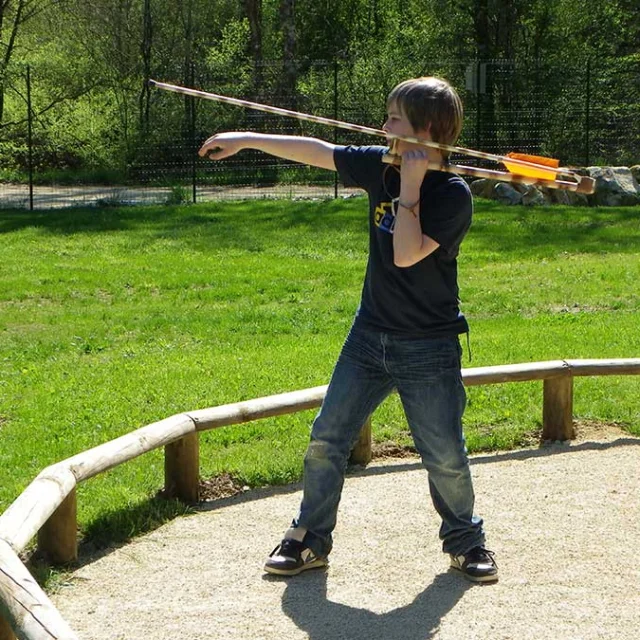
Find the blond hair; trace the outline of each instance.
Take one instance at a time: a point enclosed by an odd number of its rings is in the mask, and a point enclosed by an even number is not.
[[[403,81],[392,90],[387,99],[387,108],[395,104],[406,116],[415,131],[429,128],[432,140],[442,144],[453,145],[460,134],[463,122],[463,109],[461,100],[455,89],[445,80],[435,77],[422,77]],[[444,158],[448,157],[449,153],[443,152]]]

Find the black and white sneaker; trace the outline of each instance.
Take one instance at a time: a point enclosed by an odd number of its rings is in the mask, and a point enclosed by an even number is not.
[[[483,547],[479,546],[470,550],[464,554],[456,555],[451,555],[451,567],[459,571],[468,579],[474,582],[483,582],[481,583],[496,582],[498,579],[498,568],[494,558],[494,552],[488,550]]]
[[[327,566],[328,562],[327,558],[318,556],[301,542],[293,539],[285,538],[270,554],[264,566],[264,570],[269,573],[278,575],[289,576],[297,575],[303,571],[310,569],[323,567]]]

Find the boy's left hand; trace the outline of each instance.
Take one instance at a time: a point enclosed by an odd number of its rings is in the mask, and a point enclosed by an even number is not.
[[[429,160],[427,150],[416,149],[412,149],[403,152],[400,170],[401,180],[401,184],[405,187],[409,186],[420,187],[428,169]]]

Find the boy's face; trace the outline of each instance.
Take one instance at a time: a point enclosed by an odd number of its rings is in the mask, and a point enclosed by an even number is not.
[[[395,101],[388,106],[387,118],[383,126],[384,131],[391,134],[412,137],[416,137],[428,140],[431,140],[429,128],[414,130],[406,115]],[[396,153],[400,154],[407,150],[414,148],[426,149],[424,146],[417,145],[403,141],[387,140],[391,147],[395,141],[395,146]]]

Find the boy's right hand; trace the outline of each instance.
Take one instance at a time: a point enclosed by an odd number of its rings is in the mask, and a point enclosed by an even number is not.
[[[206,140],[198,152],[201,157],[206,157],[212,160],[220,160],[231,156],[237,153],[247,146],[247,141],[251,134],[247,132],[228,132],[214,135]]]

